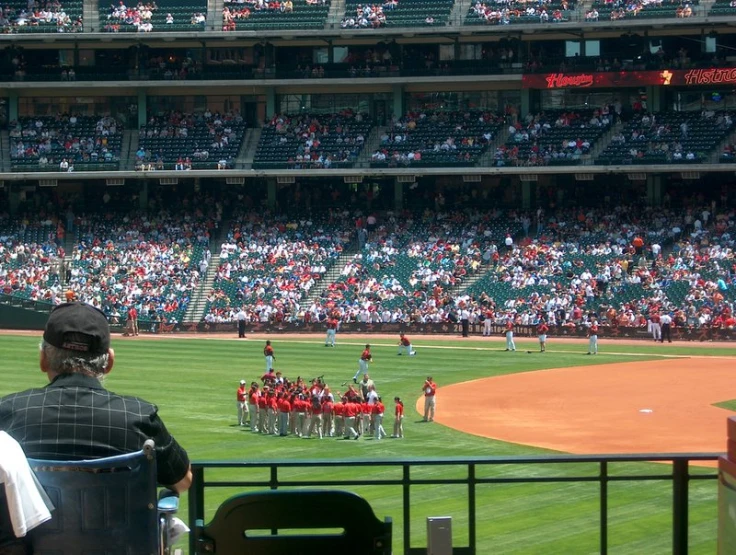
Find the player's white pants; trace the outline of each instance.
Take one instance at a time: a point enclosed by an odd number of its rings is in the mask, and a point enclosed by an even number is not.
[[[325,345],[329,344],[334,346],[335,344],[336,330],[332,329],[328,329],[327,332],[325,340]]]
[[[661,324],[659,323],[653,323],[655,322],[651,323],[651,332],[654,340],[656,341],[660,341],[662,337],[661,328]]]
[[[486,318],[486,319],[483,323],[483,336],[490,336],[492,332],[492,321],[490,318]]]
[[[241,426],[245,424],[247,420],[248,416],[248,406],[245,402],[237,401],[237,405],[238,421]]]
[[[383,414],[376,414],[374,417],[374,428],[375,440],[379,440],[387,435],[382,425],[383,419]]]
[[[353,380],[357,379],[361,374],[365,374],[368,373],[368,362],[364,360],[360,359],[359,360],[359,367],[357,371],[353,377]]]
[[[596,354],[597,354],[598,350],[598,339],[597,335],[590,335],[589,340],[589,353]]]
[[[506,349],[512,351],[516,351],[513,333],[513,331],[507,331],[506,334]]]
[[[269,355],[265,357],[266,369],[266,372],[269,372],[273,367],[273,356]]]
[[[414,353],[414,351],[411,344],[406,346],[403,345],[399,345],[398,352],[399,355],[405,353],[409,356],[412,356]]]

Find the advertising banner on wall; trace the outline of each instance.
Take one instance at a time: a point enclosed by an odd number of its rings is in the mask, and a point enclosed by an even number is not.
[[[552,89],[613,88],[647,86],[693,86],[736,85],[736,68],[710,68],[705,69],[649,71],[590,72],[526,74],[522,76],[522,88],[531,89]]]

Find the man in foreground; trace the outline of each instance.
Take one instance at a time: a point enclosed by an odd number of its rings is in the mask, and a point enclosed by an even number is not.
[[[20,443],[28,457],[49,460],[74,460],[95,459],[139,451],[147,439],[152,439],[156,444],[158,483],[177,492],[184,492],[191,486],[192,474],[187,453],[170,434],[159,417],[157,407],[139,398],[114,394],[103,387],[101,381],[113,368],[115,353],[110,347],[109,325],[103,313],[87,304],[75,302],[60,305],[53,310],[47,322],[40,348],[40,368],[48,377],[50,383],[46,386],[8,395],[0,399],[0,427]]]

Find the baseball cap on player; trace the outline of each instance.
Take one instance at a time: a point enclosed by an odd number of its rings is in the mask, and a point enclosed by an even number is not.
[[[240,380],[240,385],[245,385],[246,383],[246,381],[244,380]]]
[[[44,341],[50,345],[61,349],[96,355],[106,354],[110,347],[110,331],[108,322],[103,312],[88,304],[80,302],[60,304],[51,313],[46,324],[43,336]]]

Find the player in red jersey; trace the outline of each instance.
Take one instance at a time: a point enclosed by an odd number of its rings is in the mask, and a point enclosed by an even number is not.
[[[327,330],[325,341],[325,347],[335,347],[336,333],[338,326],[338,320],[333,317],[328,317],[326,324]]]
[[[248,416],[247,392],[245,380],[240,380],[239,387],[238,387],[236,396],[237,400],[237,408],[239,425],[244,426]]]
[[[370,348],[370,344],[366,344],[365,348],[360,357],[359,361],[359,365],[358,369],[353,377],[353,382],[357,384],[357,379],[359,375],[368,373],[368,364],[373,361],[373,359]]]
[[[589,355],[593,354],[594,355],[598,354],[598,335],[599,327],[597,321],[594,316],[588,324],[589,350],[587,354]]]
[[[383,421],[384,413],[385,408],[382,402],[380,396],[377,402],[372,406],[373,418],[374,434],[374,439],[379,440],[387,435],[382,425]]]
[[[399,397],[394,397],[395,407],[395,419],[392,438],[403,438],[403,422],[404,408],[403,403]]]
[[[272,348],[271,344],[271,340],[267,340],[263,351],[265,359],[266,367],[266,373],[270,372],[273,368],[273,363],[275,359],[273,346]]]
[[[549,327],[544,320],[540,320],[537,326],[537,332],[540,345],[540,352],[545,352],[546,348],[547,332],[549,331]]]
[[[399,347],[397,355],[401,356],[405,351],[408,356],[413,356],[417,353],[412,347],[411,341],[407,338],[403,332],[400,334]]]

